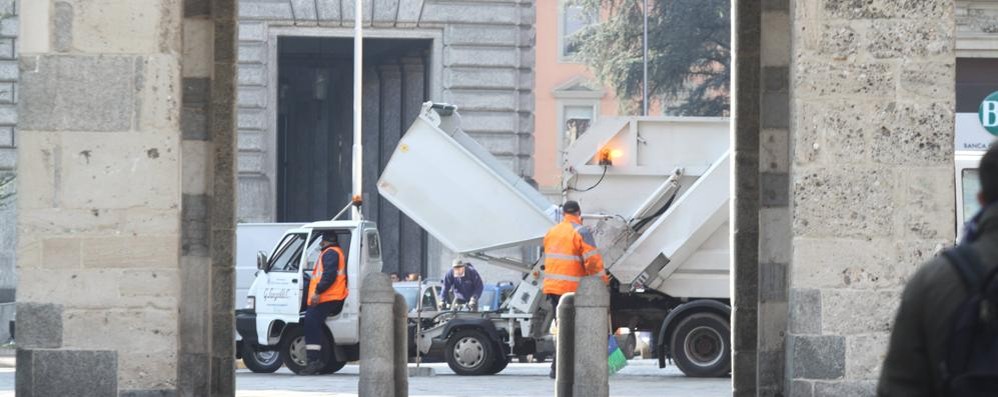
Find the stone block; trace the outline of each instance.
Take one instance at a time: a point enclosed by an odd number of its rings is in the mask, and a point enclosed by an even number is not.
[[[788,276],[787,272],[788,265],[784,263],[760,263],[759,289],[760,289],[759,295],[760,303],[767,303],[772,302],[783,303],[787,301]]]
[[[740,331],[733,335],[732,345],[735,350],[756,350],[758,345],[758,324],[759,316],[757,303],[747,300],[743,300],[741,304],[737,301],[732,304],[732,328]]]
[[[420,24],[449,23],[512,25],[520,23],[518,4],[502,3],[464,3],[442,2],[424,2],[421,20]]]
[[[17,10],[15,6],[14,0],[0,0],[0,14],[5,15],[17,15]]]
[[[890,63],[836,63],[812,61],[801,61],[796,63],[796,71],[794,75],[794,84],[796,94],[801,98],[837,96],[842,95],[855,95],[887,97],[894,93],[896,86],[895,66]]]
[[[182,96],[184,106],[189,107],[196,107],[208,104],[211,98],[211,79],[206,77],[199,78],[191,77],[185,77],[182,82],[183,84]]]
[[[764,92],[786,92],[789,90],[790,76],[788,66],[767,66],[762,69],[763,89]]]
[[[138,129],[142,131],[177,131],[180,123],[177,111],[181,105],[179,98],[181,94],[181,67],[180,60],[172,55],[151,55],[135,59],[139,78],[136,82],[138,92]]]
[[[862,335],[850,336],[846,338],[847,349],[846,352],[846,378],[858,380],[877,380],[880,374],[882,364],[886,356],[889,338],[889,334],[872,334],[868,335]]]
[[[854,23],[838,22],[831,22],[827,23],[797,24],[796,30],[799,46],[797,50],[799,54],[803,53],[829,57],[833,60],[845,60],[857,54],[862,46],[864,38],[862,30],[857,30],[863,25]]]
[[[760,351],[758,354],[758,372],[757,379],[760,389],[764,387],[782,386],[783,382],[783,376],[785,372],[785,357],[782,351]],[[763,396],[768,394],[759,394]]]
[[[760,180],[761,206],[766,208],[783,207],[787,207],[789,203],[789,188],[790,190],[789,175],[786,173],[776,173],[764,172],[760,174]]]
[[[179,275],[181,282],[181,299],[179,303],[179,328],[181,359],[184,353],[209,353],[209,346],[208,337],[210,329],[209,305],[205,303],[210,301],[209,291],[210,283],[210,260],[205,257],[182,256]]]
[[[46,301],[57,302],[69,309],[78,308],[103,308],[121,305],[118,289],[119,271],[91,270],[79,270],[55,272],[41,269],[26,269],[21,267],[18,274],[20,286],[45,285],[50,289],[41,290],[34,288],[19,288],[18,293],[18,300],[30,302],[35,301]],[[21,310],[19,309],[18,327],[21,321]],[[76,291],[88,291],[85,295]]]
[[[52,45],[55,51],[60,52],[68,52],[72,50],[72,44],[73,37],[72,32],[74,19],[73,12],[73,5],[64,1],[59,1],[54,4],[54,11],[52,16],[54,28],[52,31]]]
[[[840,237],[872,238],[892,234],[893,214],[897,204],[893,195],[897,178],[895,172],[878,167],[839,166],[819,167],[798,170],[793,177],[794,215],[794,232],[797,237]]]
[[[878,115],[878,119],[887,120],[885,124],[879,126],[871,142],[873,160],[879,163],[901,165],[935,165],[942,166],[950,163],[953,150],[953,125],[954,121],[953,102],[949,99],[941,98],[941,100],[928,103],[890,103],[882,108],[882,115]]]
[[[239,1],[238,16],[240,20],[266,20],[270,21],[281,20],[292,20],[293,18],[290,3],[286,1],[277,2],[265,1]]]
[[[137,207],[152,209],[175,209],[180,190],[179,140],[175,133],[160,137],[150,134],[115,134],[74,132],[62,134],[62,143],[59,149],[59,186],[58,205],[71,208],[103,209]],[[129,189],[93,189],[93,186],[106,186],[125,185]]]
[[[255,22],[240,22],[238,28],[238,35],[239,41],[258,41],[262,42],[267,40],[267,29],[265,23]]]
[[[451,89],[460,88],[476,89],[478,88],[493,89],[508,89],[517,87],[519,75],[516,69],[506,69],[466,68],[445,68],[443,80],[445,88]]]
[[[123,298],[138,297],[177,297],[180,292],[178,277],[178,271],[175,269],[144,269],[140,270],[124,270],[121,275],[119,290]]]
[[[799,238],[794,241],[793,261],[795,268],[793,275],[793,286],[801,288],[839,288],[862,289],[897,288],[903,285],[916,269],[917,263],[905,262],[898,262],[898,250],[893,240],[885,238],[868,239],[821,239]]]
[[[23,397],[72,396],[85,397],[105,397],[118,395],[118,357],[116,351],[104,350],[79,350],[27,349],[19,347],[17,354],[16,395]],[[84,367],[87,371],[80,371]]]
[[[821,331],[822,317],[822,310],[821,291],[816,289],[811,289],[791,288],[789,292],[789,332],[795,334],[819,334]]]
[[[183,22],[183,51],[182,76],[186,78],[193,77],[209,78],[211,75],[213,64],[213,31],[214,25],[210,19],[185,19]],[[207,0],[198,0],[205,4],[209,4]]]
[[[42,264],[45,268],[56,269],[65,269],[80,268],[82,263],[81,258],[81,240],[78,238],[47,238],[42,241]]]
[[[790,120],[789,94],[785,92],[764,92],[762,95],[762,128],[766,129],[781,128],[790,128]]]
[[[800,104],[802,111],[797,113],[797,136],[796,149],[798,161],[804,160],[809,161],[821,159],[829,163],[839,164],[846,163],[867,163],[870,156],[870,141],[879,127],[891,124],[895,118],[885,110],[886,104],[872,104],[873,113],[863,117],[857,117],[858,112],[865,107],[854,102],[830,101],[813,101]]]
[[[952,90],[945,82],[955,81],[955,66],[950,63],[930,63],[906,62],[902,64],[899,85],[900,92],[906,95],[917,96],[932,100],[945,99],[952,100]]]
[[[888,21],[879,21],[871,25],[867,40],[867,51],[876,58],[909,58],[944,55],[953,53],[954,40],[951,22],[936,20],[899,19]]]
[[[782,264],[791,263],[793,250],[792,241],[792,232],[790,214],[789,208],[762,208],[759,214],[760,231],[759,250],[759,263],[778,263]]]
[[[952,168],[941,166],[930,168],[913,168],[903,171],[903,184],[898,186],[899,192],[902,198],[900,211],[895,214],[895,236],[910,239],[935,240],[948,239],[955,235],[954,227],[956,223],[954,204],[952,200],[953,185]]]
[[[237,103],[240,108],[266,108],[270,94],[269,90],[262,88],[254,88],[246,87],[238,90],[238,101]]]
[[[192,140],[184,140],[182,143],[183,156],[182,173],[182,191],[185,195],[192,194],[198,195],[207,193],[211,185],[209,179],[212,167],[212,154],[213,145],[208,142]]]
[[[752,350],[735,350],[732,354],[732,375],[731,373],[733,387],[738,389],[733,391],[733,396],[755,396],[756,392],[753,388],[757,386],[757,375],[758,355],[756,351]]]
[[[0,20],[0,36],[7,37],[18,37],[19,31],[19,18],[16,16],[9,16]]]
[[[18,61],[0,61],[0,80],[5,81],[18,81],[20,74],[20,69]],[[23,58],[22,61],[29,62],[24,59]]]
[[[135,63],[133,57],[119,56],[90,57],[86,56],[40,56],[36,71],[24,73],[20,88],[19,127],[26,130],[41,131],[126,131],[131,129],[135,110],[135,92],[133,88]],[[93,90],[98,85],[101,90]],[[0,71],[0,80],[4,77]]]
[[[845,349],[844,336],[804,336],[790,335],[788,341],[788,353],[792,355],[792,365],[790,369],[791,379],[839,379],[844,376],[845,362]]]
[[[877,381],[851,381],[831,382],[815,382],[814,387],[814,397],[838,397],[842,396],[861,397],[872,397],[876,396],[875,390]]]
[[[238,46],[238,61],[241,63],[265,63],[269,61],[268,57],[267,48],[268,48],[266,43],[245,43]]]
[[[267,117],[265,113],[258,111],[243,111],[238,113],[238,120],[237,125],[239,129],[256,130],[265,130],[267,123]]]
[[[147,236],[117,236],[86,238],[83,242],[83,267],[94,268],[145,268],[172,267],[177,263],[178,251],[178,236]]]
[[[504,67],[515,67],[519,66],[518,48],[514,47],[482,46],[475,47],[450,45],[444,48],[444,60],[450,67],[459,66],[465,66]]]
[[[791,24],[788,12],[784,11],[770,10],[772,11],[762,12],[761,21],[762,32],[761,37],[761,64],[765,66],[778,66],[789,65],[791,58],[790,54],[791,48]]]
[[[15,83],[0,83],[0,103],[16,103],[15,90]]]
[[[178,395],[177,390],[173,389],[133,389],[129,390],[121,390],[118,396],[121,397],[175,397]]]
[[[423,2],[422,1],[402,0],[399,3],[396,18],[396,27],[413,27],[418,23],[421,15]]]
[[[161,49],[161,32],[161,24],[164,14],[159,0],[64,0],[72,9],[73,20],[72,27],[72,47],[81,52],[99,54],[132,53],[159,53]]]
[[[914,0],[822,0],[821,4],[825,15],[835,19],[871,19],[894,18],[924,18],[928,19],[944,17],[953,13],[953,4],[945,2]]]
[[[17,305],[17,320],[15,324],[15,333],[18,349],[61,348],[63,343],[63,306],[55,304],[32,303],[22,294]]]
[[[788,312],[789,308],[788,304],[785,300],[781,302],[776,301],[772,302],[767,302],[759,304],[758,343],[758,350],[766,352],[780,352],[782,357],[785,346],[785,339],[788,321]]]
[[[208,116],[204,107],[184,107],[181,111],[180,115],[181,119],[180,123],[183,140],[195,140],[204,141],[209,140],[208,123]]]
[[[789,397],[813,397],[814,390],[814,386],[812,382],[800,380],[791,380],[790,383],[790,389],[787,395]]]
[[[86,208],[82,209],[52,208],[18,212],[22,219],[19,230],[22,241],[35,236],[52,235],[65,235],[82,238],[89,237],[105,237],[109,235],[174,235],[179,233],[179,215],[176,209],[155,209],[136,207],[129,208],[101,209]],[[38,252],[40,261],[41,247],[38,243]]]
[[[184,12],[184,17],[189,19],[183,23],[189,23],[193,18],[191,17],[203,17],[210,16],[210,0],[184,0],[183,6]]]
[[[370,0],[373,4],[372,10],[373,16],[373,25],[378,26],[394,26],[399,9],[401,0]]]
[[[264,151],[268,146],[264,143],[263,134],[259,131],[244,130],[246,131],[239,131],[237,135],[237,146],[239,151]]]
[[[177,387],[180,394],[186,396],[211,395],[208,391],[210,370],[210,358],[205,354],[180,353],[178,365],[180,369],[178,376],[178,383]]]
[[[238,65],[238,84],[241,86],[266,86],[268,78],[267,74],[266,67],[259,65]]]
[[[341,6],[340,2],[327,2],[318,2],[317,7],[317,14],[320,24],[327,26],[331,25],[334,26],[338,26],[341,21]]]
[[[516,138],[511,134],[518,129],[516,116],[505,112],[463,112],[461,125],[464,131],[471,133],[508,133],[510,138]]]
[[[14,39],[0,39],[0,59],[14,59],[15,55],[15,48]]]
[[[849,290],[831,289],[822,291],[822,334],[853,335],[875,333],[886,333],[890,331],[897,307],[900,301],[900,290]]]

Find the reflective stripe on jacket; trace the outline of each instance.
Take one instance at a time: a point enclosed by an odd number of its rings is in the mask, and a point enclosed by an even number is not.
[[[608,280],[604,270],[602,258],[597,249],[595,240],[589,228],[583,225],[580,217],[566,214],[563,221],[549,230],[544,239],[544,262],[545,270],[543,288],[543,293],[547,294],[560,295],[571,292],[575,292],[582,277],[600,274],[604,281]]]
[[[345,257],[341,248],[336,246],[330,246],[325,249],[321,253],[314,269],[309,287],[308,300],[308,305],[311,305],[333,301],[340,301],[345,300],[348,295],[346,267]],[[337,272],[324,272],[325,268],[324,259],[331,250],[338,258]],[[313,296],[316,293],[317,287],[322,281],[322,277],[335,277],[335,279],[328,288],[319,292],[319,298],[318,302],[313,302]]]

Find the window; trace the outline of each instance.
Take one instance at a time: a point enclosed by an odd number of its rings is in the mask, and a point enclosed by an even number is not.
[[[280,272],[295,272],[298,270],[300,258],[305,241],[305,234],[293,234],[285,236],[279,245],[275,255],[271,258],[269,266],[271,271]]]
[[[572,143],[588,130],[594,118],[594,107],[590,105],[568,105],[563,108],[563,128],[564,135],[568,144]]]
[[[432,288],[428,288],[424,290],[422,298],[422,310],[433,310],[437,307],[435,294]]]
[[[595,18],[582,7],[571,2],[564,2],[560,8],[559,25],[559,40],[560,54],[562,58],[571,59],[579,50],[578,33],[591,24],[595,23]]]
[[[379,236],[377,231],[372,229],[367,231],[365,235],[366,244],[367,248],[368,259],[373,260],[380,259],[380,243]]]
[[[977,199],[977,194],[980,190],[980,182],[978,169],[964,169],[961,174],[962,178],[962,192],[963,212],[964,222],[969,221],[980,209],[980,205]]]

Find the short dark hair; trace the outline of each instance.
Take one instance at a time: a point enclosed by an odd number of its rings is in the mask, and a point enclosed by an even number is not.
[[[562,206],[563,213],[568,213],[575,214],[580,213],[581,210],[578,202],[570,200],[565,202]]]
[[[987,205],[998,200],[998,145],[992,144],[981,160],[979,166],[979,176],[982,196]]]
[[[328,232],[323,234],[322,240],[326,242],[333,243],[338,243],[338,238],[335,232]]]

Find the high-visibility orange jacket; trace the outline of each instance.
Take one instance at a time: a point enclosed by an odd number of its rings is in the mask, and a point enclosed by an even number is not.
[[[545,271],[543,289],[543,293],[547,294],[560,295],[576,291],[582,277],[600,274],[605,282],[609,280],[604,272],[603,260],[597,249],[595,240],[589,228],[583,225],[580,217],[566,214],[563,221],[549,230],[544,239],[544,261]]]
[[[329,246],[322,251],[314,269],[309,287],[308,300],[308,306],[320,303],[345,300],[348,295],[347,280],[345,257],[341,248],[336,246]],[[326,260],[335,261],[338,263],[335,271],[326,271]],[[317,292],[319,295],[318,302],[313,302],[313,297]]]

